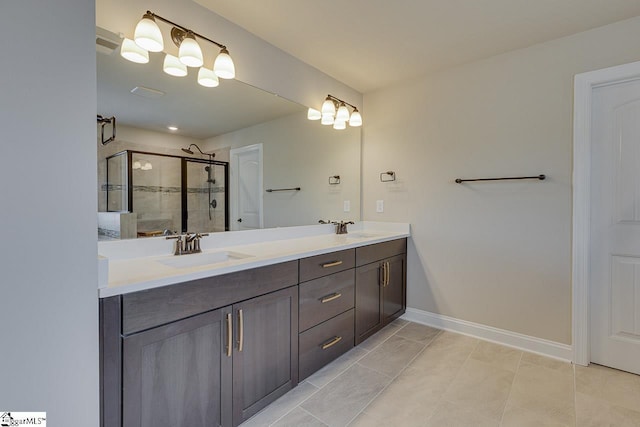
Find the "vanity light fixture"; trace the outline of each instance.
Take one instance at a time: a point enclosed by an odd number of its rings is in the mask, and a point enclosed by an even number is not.
[[[131,39],[125,38],[121,46],[121,56],[126,59],[132,62],[137,63],[145,64],[149,62],[149,55],[147,51],[139,46]]]
[[[333,129],[341,130],[346,129],[347,122],[352,127],[357,127],[362,125],[362,117],[356,106],[329,94],[323,103],[320,111],[309,107],[307,117],[310,120],[321,120],[321,125],[333,125]],[[348,107],[352,107],[352,111],[350,112]]]
[[[149,52],[161,52],[164,48],[162,33],[156,21],[160,21],[172,26],[170,33],[172,41],[179,49],[178,57],[168,54],[164,57],[163,70],[173,76],[186,76],[188,72],[187,67],[201,67],[198,74],[198,84],[207,87],[215,87],[219,85],[218,78],[227,79],[235,79],[235,66],[226,46],[160,16],[148,10],[136,26],[133,40],[125,38],[121,47],[121,56],[128,60],[138,63],[149,63]],[[213,64],[213,69],[203,67],[204,59],[202,50],[197,39],[208,41],[221,49]]]

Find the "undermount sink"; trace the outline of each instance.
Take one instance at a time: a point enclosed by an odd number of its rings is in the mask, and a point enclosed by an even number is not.
[[[229,251],[222,251],[218,252],[208,252],[175,256],[165,259],[157,260],[157,262],[170,267],[179,268],[188,268],[215,264],[230,261],[252,257],[252,255]]]
[[[381,235],[377,233],[363,232],[352,232],[354,233],[350,233],[346,234],[346,238],[358,239],[371,238],[379,237]]]

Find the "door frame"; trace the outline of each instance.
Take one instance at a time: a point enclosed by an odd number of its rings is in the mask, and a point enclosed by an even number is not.
[[[237,218],[238,212],[238,179],[239,179],[237,170],[238,164],[238,154],[251,151],[258,151],[259,167],[259,192],[258,197],[260,213],[259,218],[259,227],[260,229],[264,228],[264,220],[263,185],[263,173],[264,169],[263,164],[263,144],[261,143],[230,149],[230,160],[229,164],[230,174],[230,186],[231,206],[230,215],[231,217],[230,230],[238,231],[235,218]]]
[[[572,256],[572,319],[573,363],[585,366],[590,364],[590,273],[589,264],[591,239],[590,235],[591,181],[591,157],[592,95],[595,88],[636,80],[640,79],[640,61],[575,75],[574,82],[573,162],[573,205]]]

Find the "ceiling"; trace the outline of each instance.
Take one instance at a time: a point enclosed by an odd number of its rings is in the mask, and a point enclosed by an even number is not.
[[[193,0],[270,43],[359,91],[364,93],[431,72],[569,35],[625,19],[640,15],[640,1],[635,0],[318,0]]]
[[[196,82],[196,72],[191,71],[188,76],[180,78],[169,76],[162,71],[163,55],[151,53],[149,64],[138,64],[130,62],[121,57],[118,48],[109,54],[97,52],[97,113],[106,117],[116,116],[117,123],[162,132],[170,133],[166,126],[175,126],[179,128],[178,134],[199,139],[205,139],[306,110],[303,106],[236,80],[220,80],[220,85],[215,88],[204,88]],[[142,97],[131,93],[131,90],[139,86],[163,92],[162,96],[155,98]],[[98,29],[98,34],[105,34],[104,30]],[[119,42],[117,36],[112,38]]]

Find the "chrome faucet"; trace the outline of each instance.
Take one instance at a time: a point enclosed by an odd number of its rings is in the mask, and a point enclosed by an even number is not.
[[[354,222],[350,221],[344,222],[346,221],[334,222],[330,222],[336,226],[336,234],[346,234],[348,233],[347,226],[349,224],[354,224]]]
[[[167,240],[174,239],[176,240],[174,255],[183,255],[197,253],[201,253],[200,240],[201,238],[210,235],[207,233],[191,233],[187,232],[184,236],[184,241],[183,239],[183,235],[171,236],[166,237]]]

